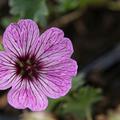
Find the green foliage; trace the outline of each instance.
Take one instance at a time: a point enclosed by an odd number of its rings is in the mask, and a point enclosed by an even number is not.
[[[16,20],[17,17],[17,20],[23,18],[27,18],[32,19],[39,23],[41,26],[42,27],[46,27],[48,24],[50,19],[51,20],[54,18],[59,17],[62,15],[74,10],[80,10],[80,12],[84,11],[88,6],[105,6],[109,8],[110,9],[114,10],[118,10],[120,7],[119,3],[117,2],[112,2],[112,0],[57,0],[55,1],[59,4],[52,4],[52,1],[46,0],[9,0],[10,12],[12,16],[12,17],[9,18],[5,17],[6,18],[2,20],[3,26],[9,25],[10,21]],[[12,19],[13,20],[8,20],[8,19]]]
[[[92,104],[97,101],[100,100],[101,96],[101,90],[86,86],[87,87],[82,87],[82,86],[84,82],[83,77],[84,79],[84,75],[82,74],[83,75],[78,75],[78,76],[74,78],[73,82],[73,86],[72,89],[67,96],[61,98],[53,101],[54,100],[50,100],[50,105],[49,103],[48,111],[51,111],[56,113],[57,115],[64,116],[67,114],[71,114],[71,115],[76,117],[79,118],[84,119],[91,111],[90,112]]]
[[[81,10],[89,6],[93,5],[97,6],[98,5],[103,5],[109,1],[107,0],[59,0],[59,8],[60,12],[65,12],[75,9],[80,9]]]
[[[19,18],[18,16],[13,16],[15,17],[9,17],[11,18],[7,17],[2,18],[0,22],[1,22],[2,26],[6,28],[9,24],[13,22],[17,22]]]
[[[79,7],[79,0],[59,0],[59,4],[58,8],[59,6],[59,11],[62,12],[66,12],[70,10],[72,10],[78,7]]]
[[[73,82],[72,85],[73,83],[72,87],[73,86],[71,90],[72,91],[76,91],[76,90],[80,88],[78,87],[81,87],[84,83],[85,82],[84,79],[84,74],[82,73],[73,78]]]
[[[11,8],[11,9],[10,13],[13,15],[18,15],[20,19],[21,18],[29,18],[41,23],[41,25],[46,25],[47,20],[46,19],[47,15],[48,17],[48,11],[46,3],[46,0],[9,0],[9,4]]]
[[[78,117],[79,118],[85,118],[88,111],[89,110],[91,109],[91,105],[96,101],[100,99],[100,91],[97,89],[92,88],[88,87],[84,87],[80,89],[78,93],[75,93],[75,95],[73,99],[69,98],[69,100],[68,98],[66,104],[64,105],[62,110],[63,114],[69,113],[73,114],[73,115]]]

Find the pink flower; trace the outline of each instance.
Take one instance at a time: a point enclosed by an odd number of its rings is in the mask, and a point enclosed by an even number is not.
[[[77,71],[77,65],[75,61],[70,58],[73,52],[73,47],[71,42],[68,38],[64,37],[64,35],[63,31],[59,29],[54,27],[47,30],[43,33],[44,34],[39,35],[39,30],[37,25],[34,21],[30,20],[26,19],[28,20],[21,20],[17,23],[13,23],[8,26],[3,36],[3,43],[5,50],[0,52],[0,90],[4,90],[10,88],[11,88],[9,92],[8,93],[8,100],[9,104],[16,108],[21,109],[29,108],[33,111],[39,111],[43,110],[47,107],[48,103],[48,101],[47,97],[55,99],[63,96],[67,94],[71,87],[72,78],[76,75]]]

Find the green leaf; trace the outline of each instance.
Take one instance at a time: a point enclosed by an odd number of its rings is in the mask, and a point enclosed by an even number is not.
[[[6,28],[10,23],[15,22],[19,20],[19,17],[17,16],[13,16],[15,17],[5,17],[1,18],[1,21],[0,22],[3,27]]]
[[[73,79],[72,87],[72,91],[76,90],[77,89],[83,85],[85,81],[84,80],[84,74],[82,73],[80,74],[79,74],[75,77]]]
[[[66,12],[74,9],[78,7],[79,5],[79,0],[59,0],[59,7],[58,7],[60,12]]]
[[[76,97],[73,99],[67,97],[66,102],[61,108],[61,110],[58,110],[63,112],[60,114],[64,115],[68,113],[72,114],[77,117],[80,118],[85,118],[88,111],[89,110],[91,110],[91,105],[95,102],[99,100],[100,100],[101,96],[101,91],[100,89],[96,89],[91,87],[84,87],[80,89],[78,93],[76,93]]]
[[[11,8],[10,13],[13,15],[19,15],[20,18],[27,18],[35,20],[36,22],[40,22],[41,25],[45,26],[46,22],[43,22],[47,20],[44,18],[48,16],[48,9],[46,4],[46,0],[10,0],[9,3],[9,4]]]
[[[65,12],[70,11],[74,9],[78,9],[78,8],[82,10],[87,7],[92,5],[96,6],[103,5],[109,2],[109,0],[59,0],[59,7],[58,7],[60,12]]]
[[[66,100],[68,96],[63,96],[65,97],[62,97],[58,99],[54,100],[55,99],[49,99],[49,105],[47,109],[47,111],[52,112],[56,110],[57,109],[58,111],[59,107],[59,104],[64,103]],[[56,107],[57,107],[57,108],[56,109]]]

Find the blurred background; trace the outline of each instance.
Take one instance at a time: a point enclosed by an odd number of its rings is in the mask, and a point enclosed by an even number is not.
[[[0,0],[0,39],[2,42],[2,36],[5,29],[11,22],[16,22],[22,18],[29,18],[35,20],[38,24],[41,31],[42,32],[51,26],[55,26],[61,28],[65,32],[65,36],[70,38],[73,44],[75,52],[72,57],[77,60],[79,68],[78,75],[74,78],[73,82],[73,86],[71,90],[68,95],[57,100],[49,100],[49,105],[47,111],[34,113],[29,110],[17,110],[8,105],[6,97],[7,91],[0,91],[0,120],[120,120],[120,0]]]

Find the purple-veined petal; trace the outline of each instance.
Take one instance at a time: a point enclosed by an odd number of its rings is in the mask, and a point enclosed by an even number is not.
[[[76,61],[72,59],[66,59],[58,63],[57,61],[52,63],[49,63],[45,65],[44,66],[42,70],[42,73],[47,74],[52,74],[58,76],[65,76],[74,77],[77,73],[77,69],[78,67]]]
[[[39,86],[39,87],[45,95],[51,98],[54,98],[55,99],[60,97],[66,95],[71,88],[72,83],[71,83],[72,81],[70,77],[62,76],[60,77],[52,75],[46,74],[41,74],[39,77],[38,83],[36,80],[34,83]]]
[[[23,109],[28,108],[32,110],[33,111],[41,111],[45,109],[47,107],[48,103],[47,97],[39,90],[37,85],[35,85],[30,81],[26,80],[20,81],[22,80],[18,80],[18,82],[11,87],[13,88],[9,91],[8,96],[8,100],[9,104],[18,109]]]
[[[51,56],[51,54],[55,56],[55,55],[57,56],[61,55],[59,56],[63,56],[63,55],[67,57],[69,56],[70,57],[72,55],[73,51],[72,43],[71,42],[68,38],[64,38],[64,34],[63,31],[57,28],[53,28],[55,27],[51,28],[44,32],[40,37],[36,43],[35,49],[34,52],[37,57],[37,58],[41,58],[41,57],[43,58],[49,56]]]
[[[1,74],[0,77],[0,90],[4,90],[10,88],[12,86],[13,82],[14,81],[16,76],[14,72],[13,74],[11,71],[11,74],[9,70],[9,72],[7,71],[5,72],[3,73],[5,74]]]
[[[58,61],[58,62],[70,57],[71,57],[71,56],[73,52],[73,50],[71,42],[69,39],[65,38],[63,42],[58,44],[56,44],[51,47],[45,51],[38,57],[39,61],[42,61],[47,62],[47,61],[51,62]]]
[[[16,76],[15,72],[14,63],[14,57],[10,57],[10,54],[9,54],[5,52],[0,52],[0,90],[4,90],[10,88],[12,85],[13,81],[14,81]]]
[[[15,60],[16,62],[16,57],[12,56],[11,53],[12,52],[0,51],[0,63],[6,65],[10,66],[8,65],[14,66]]]
[[[3,36],[3,42],[4,48],[8,51],[12,52],[14,54],[12,55],[18,56],[26,54],[29,52],[32,45],[36,40],[37,38],[38,40],[39,34],[39,30],[37,24],[33,21],[28,19],[26,20],[20,20],[18,23],[14,24],[13,23],[8,26]]]
[[[54,62],[53,64],[46,64],[41,71],[41,73],[39,79],[40,83],[39,81],[39,86],[41,86],[43,91],[44,91],[45,95],[46,95],[51,98],[58,98],[67,94],[71,87],[71,83],[72,77],[76,75],[77,73],[77,64],[74,60],[70,59],[67,59],[58,63]]]

